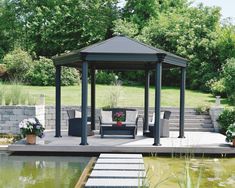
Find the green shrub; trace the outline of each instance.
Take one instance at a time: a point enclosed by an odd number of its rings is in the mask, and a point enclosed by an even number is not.
[[[17,80],[24,81],[26,75],[32,66],[33,62],[31,56],[26,52],[19,48],[18,48],[7,54],[5,56],[3,59],[3,63],[6,65],[6,69],[8,74],[11,79],[15,79]]]
[[[55,85],[55,67],[51,59],[48,59],[44,57],[40,57],[40,59],[35,61],[34,62],[34,66],[29,72],[27,75],[27,80],[30,85],[43,86],[50,86]],[[61,85],[66,85],[64,86],[79,84],[80,82],[79,74],[77,70],[73,68],[67,68],[63,67],[62,69],[61,80]]]
[[[62,67],[61,81],[61,85],[64,86],[75,85],[79,85],[80,83],[80,75],[78,71],[79,70],[77,70],[74,68]]]
[[[211,85],[210,83],[210,88],[213,95],[216,96],[226,97],[226,89],[224,84],[224,80],[223,78],[217,81],[212,81]]]
[[[222,134],[223,133],[225,133],[230,125],[234,123],[235,123],[235,108],[226,108],[220,115],[217,121],[219,122]]]
[[[227,60],[227,63],[223,65],[222,69],[222,73],[224,81],[224,87],[225,85],[227,95],[231,102],[235,103],[235,95],[234,97],[235,93],[235,58],[230,58],[232,59]]]
[[[0,77],[4,76],[6,73],[6,65],[4,64],[0,64]]]
[[[115,81],[115,76],[117,76],[113,73],[105,71],[98,71],[96,75],[96,83],[99,84],[110,84]]]
[[[204,106],[199,106],[196,108],[195,109],[196,113],[199,114],[208,114],[210,109],[210,106],[208,105],[202,105]]]
[[[231,124],[228,128],[226,132],[226,142],[232,142],[233,140],[234,138],[235,140],[235,123],[233,124]]]

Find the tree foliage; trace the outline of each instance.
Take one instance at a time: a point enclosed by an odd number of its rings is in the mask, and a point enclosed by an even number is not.
[[[46,58],[44,57],[40,57],[39,59],[34,61],[34,65],[28,72],[26,76],[26,81],[32,85],[39,86],[50,86],[55,85],[55,67],[51,59]],[[80,76],[77,70],[73,68],[68,68],[64,67],[62,68],[61,79],[61,84],[62,86],[75,85],[80,83]]]
[[[22,40],[20,41],[22,46],[29,51],[34,51],[39,56],[50,56],[69,50],[78,49],[85,46],[104,39],[110,35],[113,20],[116,19],[117,11],[116,6],[117,0],[76,0],[68,0],[64,1],[56,0],[46,0],[42,1],[34,0],[29,1],[15,0],[5,0],[5,10],[10,13],[19,26],[21,34]],[[8,3],[11,8],[7,9]],[[6,28],[6,23],[4,27]]]
[[[30,55],[26,52],[19,48],[16,49],[10,52],[4,57],[3,62],[6,66],[7,72],[11,79],[17,80],[20,81],[25,81],[26,75],[33,65],[33,61]]]

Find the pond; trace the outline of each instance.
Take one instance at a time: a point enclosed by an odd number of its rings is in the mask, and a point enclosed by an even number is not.
[[[207,157],[199,158],[183,158],[151,157],[145,157],[144,160],[147,171],[147,175],[149,182],[151,188],[157,187],[158,188],[167,188],[171,187],[178,188],[193,188],[198,186],[202,188],[206,187],[211,188],[219,188],[223,187],[230,188],[235,188],[235,158],[205,158]]]
[[[90,159],[89,157],[81,157],[73,156],[75,157],[59,156],[11,156],[4,152],[0,152],[0,187],[7,188],[23,187],[32,188],[52,187],[69,188],[74,188],[81,174],[88,163]]]

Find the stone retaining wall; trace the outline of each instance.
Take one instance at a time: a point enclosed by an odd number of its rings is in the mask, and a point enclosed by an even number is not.
[[[7,133],[18,134],[20,131],[18,126],[19,122],[26,118],[37,117],[42,124],[44,125],[45,123],[45,106],[41,105],[37,105],[35,106],[0,106],[0,133]]]

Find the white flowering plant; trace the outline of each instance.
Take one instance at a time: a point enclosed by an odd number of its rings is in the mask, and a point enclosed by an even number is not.
[[[44,137],[44,132],[45,128],[42,125],[37,118],[28,118],[23,120],[19,123],[19,127],[22,135],[24,136],[22,137],[26,137],[26,135],[31,134],[33,134],[41,138]]]

